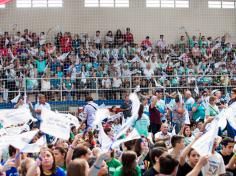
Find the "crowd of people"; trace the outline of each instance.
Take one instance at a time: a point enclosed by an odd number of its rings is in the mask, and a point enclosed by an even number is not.
[[[131,29],[127,28],[124,34],[121,30],[117,30],[113,36],[113,31],[108,31],[106,35],[101,37],[101,31],[96,31],[95,36],[87,36],[89,34],[73,35],[69,32],[61,33],[60,31],[53,40],[50,32],[37,34],[26,29],[22,32],[18,31],[6,32],[0,36],[0,89],[3,100],[0,101],[8,101],[17,93],[11,93],[26,89],[28,92],[47,91],[51,98],[59,99],[58,92],[63,91],[63,100],[76,100],[82,98],[81,95],[86,95],[97,90],[103,90],[96,92],[104,99],[121,99],[126,93],[127,89],[134,88],[140,86],[144,91],[148,91],[148,88],[158,85],[164,85],[164,87],[182,87],[198,85],[199,87],[210,86],[231,86],[236,85],[236,56],[235,51],[236,47],[230,41],[229,35],[215,38],[203,36],[200,32],[199,36],[191,36],[187,32],[181,36],[177,43],[173,44],[167,43],[163,34],[156,42],[148,36],[140,43],[135,43]]]
[[[235,105],[236,99],[236,88],[232,89],[230,98],[222,100],[222,95],[220,90],[215,90],[211,92],[205,89],[198,98],[193,98],[190,91],[186,90],[183,94],[174,91],[170,96],[172,100],[168,103],[163,100],[163,88],[157,88],[153,94],[149,96],[144,95],[139,91],[136,93],[139,105],[137,114],[133,117],[135,107],[133,101],[128,94],[124,98],[124,102],[120,107],[114,106],[109,109],[109,118],[103,118],[101,127],[93,126],[94,122],[99,118],[96,114],[100,107],[94,102],[91,96],[86,96],[86,104],[83,109],[83,117],[80,117],[80,127],[72,126],[69,140],[56,139],[51,136],[47,135],[47,145],[41,146],[40,153],[25,153],[10,145],[6,148],[1,147],[1,159],[0,174],[6,176],[18,175],[25,176],[97,176],[198,176],[221,176],[225,175],[234,176],[236,173],[236,153],[235,137],[236,131],[228,122],[224,130],[220,128],[218,134],[212,139],[205,140],[212,140],[210,151],[207,155],[200,155],[197,149],[192,146],[209,131],[209,125],[219,116],[223,118],[220,113],[232,105]],[[38,129],[42,119],[41,114],[43,108],[50,109],[50,104],[46,102],[46,97],[40,93],[38,103],[33,107],[29,102],[25,102],[23,97],[20,97],[15,107],[16,108],[28,107],[38,121],[29,124],[31,130]],[[115,143],[115,136],[126,128],[127,125],[128,129],[117,139],[130,139],[120,143],[120,145],[114,148],[104,149],[104,143],[102,138],[107,138]],[[137,131],[140,137],[134,139],[129,137],[133,130]],[[32,144],[44,134],[40,131],[31,142]],[[188,121],[185,115],[188,114]],[[103,136],[100,135],[104,132]]]

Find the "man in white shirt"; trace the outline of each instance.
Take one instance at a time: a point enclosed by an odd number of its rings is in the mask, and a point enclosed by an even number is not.
[[[111,82],[110,77],[109,79],[107,74],[103,75],[105,76],[102,80],[102,87],[103,89],[107,89],[108,90],[104,90],[104,94],[106,99],[109,100],[110,99],[111,91]]]
[[[144,69],[144,75],[148,78],[146,79],[150,80],[154,74],[154,72],[151,68],[151,66],[149,62],[146,66],[146,69]]]
[[[94,37],[94,43],[96,44],[96,48],[100,50],[101,48],[101,40],[100,31],[98,31],[100,30],[96,31],[96,35]]]
[[[87,128],[91,128],[93,127],[93,123],[95,119],[95,114],[98,108],[98,105],[97,104],[93,102],[93,98],[91,96],[87,96],[85,102],[86,100],[87,104],[84,108],[85,118],[86,116],[86,122]]]
[[[46,98],[45,95],[41,94],[39,94],[38,97],[39,100],[37,104],[36,103],[34,110],[35,108],[36,118],[38,121],[36,123],[37,127],[39,127],[41,119],[41,112],[43,108],[45,108],[49,110],[51,110],[51,108],[50,104],[46,102]]]
[[[163,123],[161,126],[161,131],[157,132],[154,137],[155,137],[155,141],[157,142],[160,141],[164,141],[168,149],[169,148],[171,147],[171,133],[168,132],[168,125],[167,123]]]
[[[157,42],[157,48],[158,46],[161,50],[165,49],[166,45],[166,42],[164,40],[164,35],[160,35],[160,38]]]

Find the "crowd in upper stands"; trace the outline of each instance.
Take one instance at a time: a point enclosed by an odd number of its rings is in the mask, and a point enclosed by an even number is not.
[[[135,43],[134,37],[130,28],[127,28],[124,33],[118,29],[115,33],[108,31],[106,35],[102,36],[100,31],[96,31],[94,36],[88,36],[88,34],[74,35],[69,32],[62,33],[60,32],[54,37],[49,36],[50,32],[37,34],[26,29],[22,32],[18,32],[14,31],[13,33],[6,32],[0,36],[0,79],[6,79],[0,81],[0,89],[2,93],[5,90],[12,91],[23,90],[25,86],[27,90],[59,90],[63,89],[65,100],[69,91],[71,98],[76,96],[75,90],[95,89],[114,90],[140,86],[141,88],[154,87],[158,85],[164,85],[164,87],[205,86],[225,86],[236,85],[236,46],[231,43],[228,35],[215,38],[205,36],[200,33],[199,36],[191,36],[187,32],[181,36],[177,43],[173,44],[167,43],[163,34],[158,40],[152,39],[148,36],[140,43]],[[43,78],[39,80],[36,78]]]

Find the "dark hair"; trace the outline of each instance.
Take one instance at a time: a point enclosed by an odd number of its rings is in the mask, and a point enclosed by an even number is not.
[[[9,156],[11,157],[16,154],[16,151],[17,149],[11,145],[10,144],[8,148],[9,152]]]
[[[88,162],[90,169],[92,167],[96,160],[96,157],[92,156],[94,157],[90,157],[87,162]]]
[[[172,147],[175,147],[178,142],[179,144],[184,137],[180,135],[174,135],[173,137],[172,135],[171,142]]]
[[[224,138],[221,142],[221,145],[225,147],[229,144],[227,143],[234,143],[234,140],[232,139],[233,138],[228,137]]]
[[[139,108],[138,115],[138,119],[136,120],[140,120],[144,111],[144,105],[142,104],[141,103]]]
[[[137,157],[135,152],[131,151],[127,151],[123,153],[121,158],[122,164],[122,172],[121,176],[133,176],[137,175],[136,166],[134,164],[136,160]]]
[[[189,158],[190,156],[191,152],[195,149],[191,148],[190,149],[187,155],[188,155]]]
[[[175,101],[176,103],[180,102],[180,100],[179,96],[176,96]]]
[[[236,88],[233,88],[232,91],[233,92],[236,94]]]
[[[155,158],[158,157],[159,158],[163,153],[167,151],[167,149],[162,147],[156,147],[152,149],[150,153],[150,157],[153,164],[153,166],[156,162]]]
[[[159,141],[154,144],[154,147],[159,147],[167,149],[166,143],[162,140]]]
[[[124,144],[128,151],[129,150],[133,150],[131,149],[135,146],[136,140],[130,140],[132,141],[128,141],[124,143]]]
[[[88,152],[88,147],[83,145],[79,145],[79,146],[75,148],[73,153],[72,160],[78,158],[79,158],[87,154]]]
[[[66,149],[60,146],[57,146],[57,148],[56,146],[54,150],[58,150],[63,156],[64,154],[64,160],[65,160],[67,152],[68,151],[64,150]]]
[[[84,176],[87,174],[85,173],[86,167],[86,163],[87,161],[83,159],[76,159],[72,161],[71,161],[67,169],[67,176],[77,176],[79,172],[79,174],[80,176]]]
[[[141,137],[140,139],[137,139],[135,145],[135,151],[138,157],[141,155],[142,151],[141,145],[143,141],[142,141]]]
[[[108,127],[106,128],[104,128],[104,131],[107,135],[108,133],[108,132],[112,131],[112,129]]]
[[[93,101],[93,98],[90,96],[86,96],[85,100],[86,102],[91,101]]]
[[[167,156],[162,156],[159,158],[160,168],[160,173],[163,174],[169,175],[172,174],[176,167],[178,166],[179,162],[175,159],[170,156],[172,155],[165,155]]]

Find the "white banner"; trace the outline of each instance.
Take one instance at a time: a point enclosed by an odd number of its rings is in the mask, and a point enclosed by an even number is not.
[[[66,117],[65,116],[47,109],[43,108],[41,114],[42,121],[40,126],[40,130],[45,133],[54,137],[66,140],[68,140],[70,136],[70,128],[71,128],[70,124],[70,120]]]
[[[30,110],[22,107],[23,108],[13,109],[8,109],[0,110],[0,122],[3,126],[4,127],[17,126],[15,125],[23,124],[27,123],[30,119],[34,121],[36,121],[31,114]]]
[[[21,146],[22,140],[25,143],[29,143],[34,137],[38,132],[40,130],[36,130],[28,132],[27,132],[17,135],[10,135],[12,136],[7,135],[0,137],[0,148],[2,149],[8,147],[10,144],[14,146],[14,145]]]

